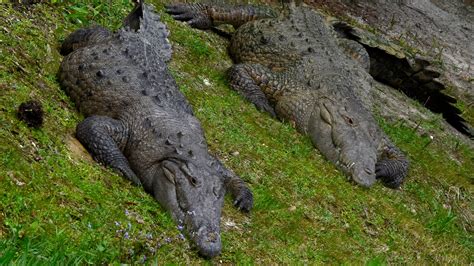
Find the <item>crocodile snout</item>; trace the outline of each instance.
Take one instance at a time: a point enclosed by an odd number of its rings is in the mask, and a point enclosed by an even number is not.
[[[352,175],[353,180],[359,185],[363,187],[371,187],[376,181],[375,173],[373,169],[369,167],[359,167],[355,166]]]
[[[208,258],[212,258],[220,254],[222,247],[222,245],[219,230],[213,230],[207,227],[202,227],[197,231],[196,242],[199,254],[204,257]]]

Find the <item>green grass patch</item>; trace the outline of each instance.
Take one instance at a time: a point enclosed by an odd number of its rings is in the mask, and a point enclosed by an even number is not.
[[[382,127],[396,144],[409,156],[411,163],[410,173],[402,189],[395,191],[377,185],[370,189],[363,189],[352,184],[314,149],[310,140],[288,125],[275,120],[257,110],[228,87],[225,71],[232,63],[226,52],[228,41],[210,32],[194,30],[165,14],[161,17],[170,29],[174,53],[170,68],[180,87],[191,103],[204,128],[211,151],[250,184],[255,196],[255,207],[251,214],[243,215],[233,208],[228,198],[222,216],[223,253],[210,263],[275,264],[331,263],[380,265],[387,264],[468,264],[474,262],[473,186],[474,152],[472,148],[448,133],[440,131],[439,121],[424,121],[421,126],[428,129],[433,138],[401,123],[389,123],[380,118]],[[62,40],[75,29],[96,23],[116,30],[132,5],[128,2],[78,1],[71,5],[43,3],[24,9],[14,9],[9,5],[0,5],[0,45],[1,49],[0,86],[0,243],[0,264],[39,264],[166,263],[189,264],[205,263],[182,237],[169,215],[147,194],[107,169],[92,161],[72,137],[76,124],[83,119],[55,80],[61,59],[58,51]],[[45,126],[32,130],[16,118],[16,110],[20,103],[34,98],[44,104]],[[159,12],[163,13],[163,2],[154,1]]]

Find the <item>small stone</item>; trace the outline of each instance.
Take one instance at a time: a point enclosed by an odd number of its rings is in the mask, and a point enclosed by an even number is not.
[[[241,154],[237,151],[235,151],[231,152],[232,157],[233,156],[237,156]]]
[[[230,227],[236,227],[236,223],[230,220],[228,220],[224,222],[225,226]]]
[[[9,172],[8,174],[10,178],[14,181],[17,186],[24,186],[25,184],[25,183],[21,181],[16,178],[15,177],[13,172]]]
[[[288,210],[291,212],[295,211],[297,208],[296,206],[291,206]]]

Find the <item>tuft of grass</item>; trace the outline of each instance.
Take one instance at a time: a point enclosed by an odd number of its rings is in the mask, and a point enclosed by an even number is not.
[[[379,119],[381,126],[390,137],[411,159],[411,170],[402,190],[393,191],[379,185],[366,189],[354,186],[313,148],[311,141],[287,124],[281,123],[258,111],[228,87],[225,71],[232,63],[226,52],[228,41],[209,32],[195,30],[162,14],[162,18],[170,30],[174,53],[170,68],[180,87],[191,103],[204,128],[211,151],[250,184],[255,196],[255,208],[248,216],[232,208],[228,198],[222,216],[223,254],[209,263],[278,264],[350,263],[355,264],[467,264],[474,261],[473,186],[474,152],[472,147],[440,129],[439,120],[422,121],[421,127],[434,136],[421,135],[416,128]],[[82,118],[59,86],[55,77],[61,58],[58,52],[61,40],[74,30],[93,23],[116,29],[133,4],[126,2],[100,3],[96,1],[76,1],[73,5],[41,3],[24,10],[15,10],[9,5],[0,5],[0,42],[2,62],[0,69],[0,212],[0,264],[40,264],[163,263],[190,264],[205,263],[181,235],[169,215],[146,193],[90,159],[73,137],[75,126]],[[16,118],[15,111],[19,104],[30,99],[40,100],[46,113],[43,128],[31,129]],[[158,12],[163,13],[164,2],[153,1]]]
[[[115,30],[119,28],[124,17],[124,15],[128,14],[133,6],[133,3],[129,0],[123,0],[110,2],[106,2],[97,0],[90,0],[86,1],[76,1],[71,5],[64,7],[63,16],[70,22],[85,27],[95,24],[106,25],[111,29]]]

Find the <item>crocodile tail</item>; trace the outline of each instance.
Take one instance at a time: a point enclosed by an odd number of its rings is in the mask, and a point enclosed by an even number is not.
[[[60,52],[63,56],[67,55],[77,49],[83,47],[96,43],[104,41],[106,39],[110,38],[111,34],[109,30],[100,26],[94,26],[77,30],[69,35],[62,44]]]
[[[144,0],[136,0],[135,8],[132,11],[124,20],[124,28],[126,29],[133,30],[143,35],[143,36],[149,43],[153,44],[153,46],[160,55],[161,58],[165,61],[169,61],[171,58],[172,50],[171,45],[168,39],[169,33],[164,23],[161,22],[159,14],[155,13],[154,8],[148,5],[144,4]]]
[[[134,8],[131,12],[123,21],[123,26],[127,28],[127,27],[136,31],[140,28],[140,20],[143,16],[143,6],[144,0],[138,0],[135,2],[135,6]]]

